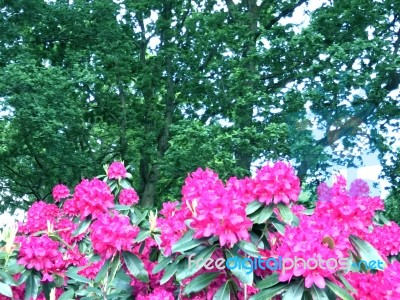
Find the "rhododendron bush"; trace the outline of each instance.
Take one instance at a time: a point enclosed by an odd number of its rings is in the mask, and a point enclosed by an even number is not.
[[[213,170],[198,169],[187,177],[183,186],[181,201],[165,202],[158,214],[155,210],[142,210],[138,205],[139,197],[129,182],[131,176],[122,162],[113,162],[106,170],[106,175],[83,180],[71,191],[66,185],[56,185],[53,190],[54,203],[36,202],[31,206],[24,223],[3,229],[0,241],[0,299],[209,299],[282,299],[286,300],[317,299],[400,299],[400,264],[396,259],[400,249],[399,226],[382,217],[383,203],[380,197],[370,197],[368,185],[361,180],[354,181],[348,189],[344,177],[339,177],[331,187],[324,183],[317,188],[318,200],[314,209],[308,209],[299,204],[300,182],[291,166],[283,162],[270,163],[259,170],[253,178],[230,178],[224,183]],[[318,257],[325,260],[346,258],[350,262],[347,269],[317,266],[311,269],[299,263],[284,271],[278,268],[259,268],[251,272],[244,268],[221,268],[205,266],[207,259],[234,258],[301,258],[305,260]],[[383,262],[384,269],[356,269],[351,262],[378,260]],[[196,258],[196,264],[189,266],[189,257]]]

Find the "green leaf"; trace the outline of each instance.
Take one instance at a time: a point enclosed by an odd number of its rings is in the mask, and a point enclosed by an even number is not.
[[[129,182],[127,180],[123,179],[120,181],[120,185],[125,189],[127,189],[131,188],[131,186]]]
[[[302,280],[298,282],[295,282],[289,285],[289,288],[284,295],[282,300],[301,300],[304,292],[304,281]]]
[[[348,281],[343,275],[341,272],[338,272],[334,275],[336,275],[338,280],[342,282],[345,287],[353,293],[357,293],[355,289],[351,285]]]
[[[272,223],[273,225],[277,230],[280,234],[284,235],[285,233],[285,226],[278,222],[273,221]]]
[[[12,276],[5,272],[6,271],[0,270],[0,278],[2,278],[5,283],[12,286],[17,286],[17,284]]]
[[[172,263],[166,266],[165,271],[162,278],[161,277],[160,284],[162,285],[166,283],[176,272],[178,268],[178,265],[179,261],[177,260]]]
[[[255,257],[261,256],[260,255],[260,254],[257,247],[252,243],[245,241],[241,241],[236,244],[236,246],[237,246],[247,254],[250,256]]]
[[[172,253],[180,252],[182,253],[195,247],[202,244],[202,241],[193,238],[194,232],[193,230],[189,230],[189,231],[185,233],[183,237],[176,242],[176,243],[172,245]]]
[[[133,276],[143,282],[147,283],[149,280],[149,278],[144,266],[143,262],[135,255],[129,252],[123,252],[122,255],[125,263],[128,269]]]
[[[161,271],[171,262],[172,258],[170,257],[163,257],[153,269],[152,272],[152,274],[155,274]]]
[[[193,275],[194,274],[202,268],[206,262],[211,256],[215,250],[216,249],[216,245],[212,245],[214,246],[207,247],[201,251],[200,250],[199,254],[195,256],[195,261],[197,262],[193,264],[195,265],[185,267],[177,273],[176,278],[179,282],[186,278]],[[186,259],[184,262],[185,263]]]
[[[24,299],[27,300],[36,299],[38,295],[40,283],[40,278],[36,275],[32,273],[31,273],[26,282]]]
[[[250,285],[253,283],[254,273],[253,275],[254,270],[250,269],[252,267],[251,263],[247,261],[243,261],[244,258],[242,256],[238,255],[234,255],[230,250],[226,249],[225,252],[227,260],[226,263],[227,264],[229,263],[229,259],[237,259],[236,266],[235,268],[231,269],[230,270],[235,277],[239,279],[242,283]],[[242,266],[243,262],[248,268],[242,268]]]
[[[32,271],[31,270],[27,270],[23,272],[22,272],[20,277],[19,278],[17,282],[17,285],[20,285],[25,282],[30,275],[31,275]]]
[[[307,215],[313,215],[314,213],[314,209],[306,209],[304,210],[300,213]]]
[[[91,280],[81,275],[77,274],[77,269],[73,268],[70,268],[66,273],[67,277],[74,280],[78,282],[87,283],[91,283]]]
[[[290,225],[294,219],[294,216],[292,212],[288,206],[280,203],[279,205],[278,203],[278,208],[282,218],[284,222]]]
[[[381,210],[379,213],[380,220],[382,220],[385,225],[387,225],[391,226],[391,224],[390,220],[389,220],[385,217],[383,212]]]
[[[275,285],[279,283],[279,274],[277,273],[273,273],[273,274],[268,276],[264,279],[258,282],[256,286],[260,289],[265,289]]]
[[[287,286],[287,284],[279,284],[279,285],[271,287],[267,289],[262,290],[256,294],[249,298],[249,300],[265,300],[270,299],[276,295],[282,292]]]
[[[116,255],[118,256],[115,256],[110,265],[110,272],[109,276],[108,281],[111,282],[113,281],[116,275],[116,274],[120,267],[120,255]]]
[[[249,216],[250,220],[251,220],[256,224],[261,224],[266,222],[272,215],[274,206],[271,204],[267,206],[265,206],[261,209],[258,210],[250,215]]]
[[[249,215],[253,213],[262,207],[266,205],[265,204],[258,201],[254,201],[250,203],[249,203],[246,208],[246,214]]]
[[[141,230],[137,236],[134,241],[137,243],[139,243],[143,241],[148,237],[150,236],[151,231],[149,230]]]
[[[376,261],[382,261],[383,263],[383,268],[385,268],[387,264],[379,254],[378,252],[372,245],[365,241],[353,235],[350,235],[349,238],[351,243],[361,258],[367,262],[375,260]]]
[[[311,288],[311,294],[313,298],[313,300],[329,300],[329,299],[324,290],[317,287],[318,286],[313,285]]]
[[[218,289],[213,298],[213,300],[230,300],[230,287],[229,282],[228,280],[225,284]]]
[[[62,294],[58,300],[69,300],[74,299],[74,297],[75,293],[73,289],[66,291],[63,293]]]
[[[340,287],[334,283],[328,280],[326,280],[326,283],[329,289],[333,292],[339,297],[343,300],[354,300],[354,298],[344,289]]]
[[[125,211],[130,210],[131,207],[126,205],[115,204],[115,209],[119,211]]]
[[[97,283],[101,282],[105,277],[108,272],[108,271],[110,267],[110,260],[112,259],[107,259],[104,263],[102,267],[98,273],[97,274],[95,278],[94,282]]]
[[[10,286],[7,284],[0,282],[0,294],[4,295],[4,296],[12,298],[13,296],[13,294]]]
[[[202,274],[191,280],[189,284],[185,287],[184,292],[185,296],[191,293],[195,293],[200,291],[206,288],[220,273],[218,272],[209,272],[211,273],[206,273]]]
[[[79,225],[77,229],[73,232],[73,235],[74,237],[79,235],[86,231],[89,226],[90,226],[91,222],[91,219],[92,218],[88,217],[82,221]]]

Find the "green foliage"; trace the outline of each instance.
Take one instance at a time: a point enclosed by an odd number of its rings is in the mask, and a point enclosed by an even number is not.
[[[115,159],[132,161],[134,185],[141,197],[142,205],[147,207],[178,198],[183,178],[197,167],[208,167],[216,170],[224,180],[229,173],[238,176],[249,174],[252,164],[260,164],[269,159],[292,158],[302,179],[321,180],[328,165],[352,165],[361,163],[354,153],[370,150],[379,152],[382,163],[386,163],[387,154],[393,154],[392,163],[384,165],[384,174],[392,183],[396,183],[396,166],[399,161],[394,148],[396,138],[389,133],[398,126],[399,107],[395,97],[389,95],[399,86],[398,24],[397,13],[400,9],[398,1],[353,1],[335,0],[308,14],[309,24],[302,27],[289,17],[303,8],[306,1],[246,1],[217,5],[215,1],[128,1],[41,1],[19,0],[2,2],[0,9],[0,175],[1,196],[0,210],[25,208],[35,199],[51,200],[50,194],[52,186],[59,182],[74,184],[84,177],[91,177],[99,172],[98,166]],[[313,127],[316,122],[321,136],[316,136]]]

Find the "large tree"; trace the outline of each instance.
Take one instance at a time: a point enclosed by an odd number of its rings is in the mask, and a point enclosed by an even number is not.
[[[356,162],[350,152],[379,151],[383,162],[387,153],[395,152],[387,132],[398,126],[399,111],[398,96],[395,92],[399,85],[399,21],[400,1],[331,1],[309,13],[307,0],[269,1],[189,1],[129,0],[55,1],[4,0],[0,8],[0,94],[3,112],[1,116],[0,179],[3,197],[2,208],[22,206],[34,199],[50,199],[51,186],[58,182],[75,183],[82,178],[97,174],[99,166],[114,159],[122,159],[132,164],[136,182],[144,207],[180,196],[178,187],[187,173],[200,166],[215,168],[221,176],[249,174],[253,163],[279,158],[293,159],[303,180],[333,164],[350,164]],[[298,24],[297,16],[302,12],[305,24]],[[320,129],[317,138],[312,126],[316,123]],[[386,169],[388,177],[393,178],[392,170]]]

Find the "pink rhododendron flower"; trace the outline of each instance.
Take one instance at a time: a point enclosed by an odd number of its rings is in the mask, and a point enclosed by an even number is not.
[[[61,199],[66,198],[70,196],[70,192],[67,186],[66,186],[62,184],[59,184],[55,186],[52,191],[52,195],[56,202],[60,201]]]
[[[48,236],[41,236],[39,237],[32,236],[22,239],[19,254],[19,258],[18,263],[25,266],[28,269],[34,269],[38,271],[42,271],[44,273],[51,273],[59,271],[64,267],[65,263],[63,259],[62,253],[58,250],[59,246],[59,243],[50,239]]]
[[[271,166],[267,165],[260,169],[257,173],[253,181],[253,191],[258,201],[268,204],[272,203],[272,202],[276,204],[282,202],[288,205],[290,201],[297,201],[300,193],[300,180],[295,174],[294,169],[289,165],[283,162],[277,162]]]
[[[139,202],[139,198],[136,192],[133,188],[127,188],[129,189],[124,189],[120,192],[119,197],[119,203],[122,205],[126,205],[130,206],[138,203]]]
[[[176,288],[172,278],[165,283],[161,285],[161,280],[165,272],[163,271],[153,274],[153,270],[157,263],[150,260],[150,256],[153,248],[156,248],[157,246],[156,242],[150,238],[144,239],[144,245],[139,244],[134,246],[131,252],[141,259],[147,272],[149,276],[149,282],[145,283],[131,276],[132,278],[131,284],[134,288],[134,295],[135,299],[140,299],[140,297],[148,297],[153,294],[146,295],[151,291],[159,289],[161,287],[164,291],[168,293],[172,293]]]
[[[78,272],[78,274],[90,279],[95,279],[98,273],[101,269],[103,266],[105,262],[105,259],[103,259],[98,261],[90,263],[89,265],[85,264],[83,264],[81,265],[86,267],[82,269]]]
[[[96,178],[89,180],[85,179],[80,183],[76,186],[72,201],[75,202],[72,204],[67,204],[79,212],[80,218],[83,219],[90,215],[91,215],[93,219],[106,212],[110,208],[114,207],[114,203],[113,201],[114,197],[111,193],[109,186],[104,182]]]
[[[209,169],[204,170],[200,169],[192,173],[186,178],[185,183],[182,189],[183,199],[183,207],[186,207],[192,214],[193,221],[190,226],[195,230],[195,238],[217,236],[218,235],[221,247],[227,244],[231,246],[240,240],[248,240],[249,236],[248,229],[252,226],[252,222],[247,218],[245,210],[245,198],[238,194],[238,190],[232,189],[233,181],[229,188],[225,188],[223,182],[219,180],[218,175]]]
[[[123,163],[121,162],[114,162],[108,167],[107,174],[108,178],[113,179],[121,179],[126,177],[127,175],[127,171]]]
[[[334,259],[337,263],[339,259],[345,257],[345,253],[338,248],[331,249],[328,245],[324,243],[324,238],[328,233],[321,231],[319,227],[315,228],[315,221],[311,218],[305,216],[301,221],[300,227],[287,227],[284,238],[281,239],[274,252],[276,256],[281,256],[284,258],[290,258],[294,262],[297,257],[305,260],[312,259],[327,261],[329,259]],[[324,288],[326,283],[325,278],[331,279],[333,275],[338,269],[338,264],[329,265],[329,269],[326,265],[319,265],[314,268],[314,265],[308,268],[301,262],[289,269],[286,269],[283,273],[283,269],[278,271],[280,274],[279,280],[283,282],[286,281],[290,281],[294,277],[301,277],[305,278],[305,285],[308,289],[314,284],[321,288]]]
[[[137,235],[139,231],[139,227],[131,225],[129,217],[123,215],[119,215],[117,212],[113,212],[113,217],[107,213],[98,216],[97,220],[91,224],[90,228],[91,232],[90,236],[93,244],[93,250],[103,258],[107,259],[109,258],[118,252],[123,251],[130,251],[133,244],[133,240]]]
[[[160,245],[163,250],[165,255],[170,255],[172,245],[180,239],[188,229],[185,223],[185,221],[191,217],[191,212],[185,207],[178,209],[178,202],[163,202],[163,208],[159,214],[165,218],[157,218],[157,226],[161,231],[160,240],[161,238],[161,245]]]
[[[363,197],[368,196],[370,191],[368,184],[364,180],[360,179],[357,179],[353,181],[350,187],[349,194],[350,196]]]
[[[19,225],[19,231],[26,234],[33,233],[47,229],[47,222],[54,224],[56,220],[60,213],[60,211],[55,204],[48,204],[42,201],[37,201],[30,207],[27,213],[27,219],[26,223]]]
[[[396,261],[386,267],[383,271],[379,271],[375,274],[371,273],[364,273],[350,272],[344,275],[349,282],[355,289],[357,292],[357,294],[353,294],[354,300],[369,300],[376,299],[395,300],[400,299],[400,262]]]
[[[64,217],[60,219],[59,219],[57,223],[54,226],[54,230],[56,230],[59,235],[64,241],[70,245],[71,245],[76,242],[81,240],[85,237],[83,233],[77,236],[73,236],[73,232],[77,229],[78,225],[78,224],[74,223],[69,219],[65,217]]]
[[[376,226],[373,231],[362,237],[368,242],[384,256],[396,255],[400,253],[400,243],[399,239],[400,233],[400,229],[399,225],[394,222],[390,222],[390,225]]]

